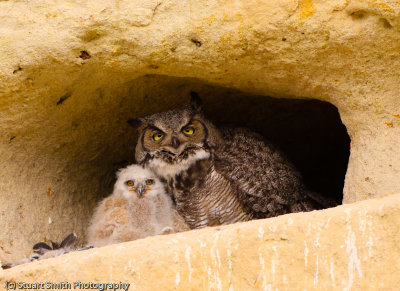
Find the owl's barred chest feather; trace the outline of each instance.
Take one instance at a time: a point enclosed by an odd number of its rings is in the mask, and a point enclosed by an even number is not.
[[[177,210],[184,218],[191,228],[199,228],[209,226],[228,224],[252,219],[251,215],[245,212],[241,204],[236,195],[232,184],[214,169],[212,158],[196,161],[191,166],[174,177],[167,178],[167,186],[168,192],[172,194],[176,203]]]

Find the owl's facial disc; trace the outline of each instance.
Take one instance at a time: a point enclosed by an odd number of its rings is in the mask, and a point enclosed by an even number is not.
[[[133,180],[129,180],[124,183],[128,186],[128,191],[136,194],[138,198],[142,198],[146,195],[145,194],[152,190],[151,185],[153,185],[155,183],[153,179],[146,179],[144,182],[140,181],[135,184]]]
[[[165,135],[160,142],[146,140],[146,135],[151,136],[151,133],[145,133],[144,138],[144,145],[150,158],[147,163],[147,166],[162,177],[172,177],[187,169],[197,161],[200,160],[210,158],[210,148],[206,145],[207,131],[205,127],[200,121],[194,120],[190,120],[180,125],[175,126],[172,128],[163,128],[163,132]]]
[[[177,124],[173,126],[160,128],[154,125],[149,126],[144,133],[143,138],[143,143],[149,154],[155,158],[160,158],[171,163],[178,162],[183,159],[187,159],[191,155],[195,154],[197,150],[204,148],[204,143],[206,136],[206,131],[202,123],[197,120],[189,120],[181,125]]]

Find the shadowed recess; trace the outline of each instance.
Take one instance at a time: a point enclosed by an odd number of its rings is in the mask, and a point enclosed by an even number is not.
[[[165,110],[179,108],[185,105],[188,101],[191,90],[197,92],[202,99],[205,115],[217,125],[227,125],[247,127],[261,134],[267,139],[279,146],[296,166],[302,174],[306,185],[311,190],[322,194],[333,199],[339,203],[342,203],[344,182],[350,151],[350,140],[345,127],[341,121],[337,108],[328,102],[306,99],[279,99],[266,96],[259,96],[250,94],[233,89],[216,86],[194,79],[157,76],[145,76],[144,79],[152,80],[157,79],[163,84],[168,92],[172,91],[170,86],[175,84],[178,94],[171,96],[161,96],[162,92],[143,91],[142,104],[158,104],[163,99]],[[160,111],[158,110],[149,110],[148,115]]]

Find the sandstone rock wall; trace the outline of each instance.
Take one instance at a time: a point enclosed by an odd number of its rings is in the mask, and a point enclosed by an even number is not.
[[[393,1],[295,1],[291,0],[277,1],[152,1],[77,1],[34,1],[0,1],[0,228],[0,259],[4,261],[21,257],[37,239],[59,239],[72,230],[82,234],[91,211],[97,200],[108,192],[113,181],[110,173],[132,158],[129,150],[136,139],[125,123],[126,118],[165,109],[165,96],[177,92],[180,88],[160,89],[156,83],[146,84],[141,76],[150,74],[196,78],[215,84],[265,96],[296,98],[313,98],[330,102],[336,106],[351,138],[351,152],[344,190],[344,203],[400,192],[400,100],[399,96],[400,48],[399,2]],[[159,99],[146,99],[143,90],[148,85],[160,91]]]

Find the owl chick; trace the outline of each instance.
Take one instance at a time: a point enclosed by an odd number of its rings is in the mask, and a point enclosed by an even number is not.
[[[108,197],[101,201],[97,207],[92,218],[88,231],[88,244],[96,247],[101,246],[128,241],[155,235],[184,231],[189,229],[181,216],[175,210],[171,199],[165,191],[163,183],[159,180],[153,172],[138,165],[131,165],[118,171],[113,193]]]
[[[270,217],[292,212],[308,211],[333,205],[318,194],[307,191],[300,174],[282,152],[261,136],[245,128],[218,128],[203,115],[200,97],[193,93],[190,104],[181,110],[174,110],[158,113],[142,118],[127,120],[131,125],[138,128],[139,136],[136,148],[136,161],[153,171],[165,181],[168,193],[173,196],[177,209],[191,228],[198,228]]]

